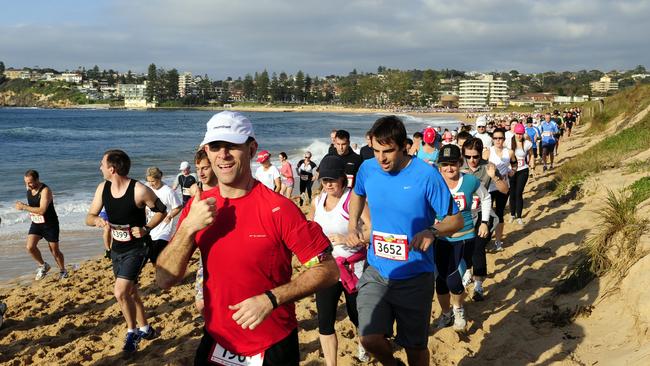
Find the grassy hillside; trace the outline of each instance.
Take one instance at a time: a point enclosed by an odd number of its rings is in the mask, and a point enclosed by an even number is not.
[[[15,106],[47,106],[50,104],[64,103],[73,104],[84,104],[88,103],[86,96],[77,90],[74,86],[64,82],[48,82],[40,81],[34,82],[22,79],[7,80],[0,85],[0,93],[5,94],[4,102],[0,99],[0,104]]]

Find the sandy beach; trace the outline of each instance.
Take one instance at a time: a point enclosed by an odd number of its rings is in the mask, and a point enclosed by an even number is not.
[[[597,210],[604,206],[605,188],[620,189],[639,177],[624,174],[622,168],[610,169],[586,181],[584,193],[577,197],[556,197],[549,188],[553,173],[542,174],[540,166],[526,188],[525,227],[506,223],[504,252],[488,254],[489,277],[486,281],[486,301],[478,303],[469,301],[466,307],[469,332],[460,336],[450,328],[438,330],[431,326],[429,341],[432,364],[443,365],[647,365],[650,360],[650,291],[643,284],[650,268],[650,256],[644,258],[631,269],[630,274],[617,288],[616,296],[603,296],[613,289],[607,278],[593,280],[584,290],[560,296],[551,290],[574,266],[576,249],[598,222]],[[15,365],[105,365],[126,364],[149,365],[191,365],[200,336],[202,324],[194,307],[193,279],[198,257],[194,255],[184,282],[167,292],[155,286],[153,266],[147,265],[141,276],[142,292],[151,323],[162,332],[158,339],[143,342],[135,356],[123,360],[121,352],[125,324],[112,293],[113,278],[108,260],[96,258],[85,262],[67,279],[58,282],[52,274],[40,282],[20,281],[0,289],[0,300],[8,304],[4,327],[0,331],[0,364]],[[323,365],[318,334],[314,296],[297,302],[302,365]],[[346,318],[341,303],[336,328],[339,338],[339,361],[341,365],[355,365],[356,344],[353,326]],[[582,125],[571,138],[563,141],[557,162],[561,164],[596,143],[597,139],[585,133]],[[441,312],[435,300],[431,319],[432,325]],[[406,361],[404,350],[396,350],[396,355]],[[650,210],[646,201],[643,213],[648,216]],[[642,243],[650,243],[646,235]],[[100,245],[98,232],[95,242]]]

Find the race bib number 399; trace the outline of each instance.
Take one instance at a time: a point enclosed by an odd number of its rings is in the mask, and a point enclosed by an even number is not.
[[[110,224],[112,237],[115,240],[119,242],[126,242],[131,241],[132,237],[131,235],[130,226],[128,225],[122,225]]]
[[[228,366],[262,366],[264,358],[264,352],[258,354],[253,356],[242,356],[234,353],[226,349],[216,342],[211,353],[210,361],[219,365]]]
[[[373,231],[373,244],[374,252],[376,256],[392,260],[403,261],[408,260],[408,239],[406,235],[385,233]]]

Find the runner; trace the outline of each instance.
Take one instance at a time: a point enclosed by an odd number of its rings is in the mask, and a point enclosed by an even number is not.
[[[558,110],[553,111],[553,116],[552,118],[558,128],[558,132],[554,135],[556,140],[555,147],[555,156],[559,155],[558,152],[560,141],[563,135],[564,135],[565,127],[563,118],[560,115]]]
[[[551,119],[550,113],[545,113],[545,120],[540,124],[539,128],[541,132],[541,138],[543,169],[544,173],[547,169],[547,159],[551,160],[550,161],[550,169],[553,169],[554,157],[554,153],[556,142],[556,136],[559,132],[558,126]]]
[[[528,140],[525,128],[522,124],[517,124],[514,128],[515,135],[512,138],[511,143],[517,163],[514,175],[510,177],[509,186],[510,184],[510,193],[509,197],[510,203],[510,222],[516,221],[518,225],[524,225],[522,214],[524,202],[523,197],[524,189],[528,179],[530,169],[535,170],[535,163],[532,151],[532,142]]]
[[[501,128],[496,128],[492,137],[495,145],[489,148],[489,161],[494,164],[499,172],[501,177],[509,177],[513,175],[512,163],[514,156],[511,150],[504,146],[505,130]],[[508,199],[508,194],[501,193],[495,186],[491,185],[489,189],[495,208],[495,212],[499,220],[495,230],[495,251],[503,251],[502,244],[505,205]]]
[[[26,193],[27,203],[16,201],[15,208],[20,211],[28,211],[32,222],[27,237],[26,250],[38,264],[37,272],[35,280],[41,280],[47,274],[51,267],[48,263],[43,260],[42,255],[36,244],[42,239],[45,239],[48,243],[50,251],[60,270],[59,275],[59,279],[63,279],[69,276],[64,264],[64,256],[59,247],[59,225],[58,216],[55,210],[52,190],[45,184],[40,181],[38,171],[29,169],[24,173],[24,181],[27,191]]]
[[[296,169],[298,175],[300,180],[299,189],[300,187],[300,206],[302,206],[304,202],[308,202],[308,204],[311,204],[312,194],[312,187],[314,179],[314,172],[316,167],[317,167],[316,163],[311,160],[312,156],[311,151],[306,151],[304,155],[304,159],[298,162]],[[363,147],[362,150],[363,153]]]
[[[371,140],[369,135],[367,131],[365,137],[366,145],[365,145],[360,149],[360,153],[359,155],[365,160],[371,159],[374,158],[374,153],[371,146]]]
[[[190,174],[190,166],[187,161],[183,161],[180,165],[179,170],[182,172],[177,175],[172,188],[174,192],[179,186],[181,189],[182,198],[183,202],[183,205],[185,205],[191,196],[189,189],[192,185],[196,184],[197,180],[193,174]]]
[[[470,258],[467,254],[465,257],[468,267],[472,269],[472,277],[474,284],[474,289],[472,297],[473,301],[482,301],[484,297],[483,283],[487,274],[486,247],[496,226],[498,219],[492,210],[490,212],[489,219],[485,219],[486,216],[479,209],[479,204],[482,209],[483,202],[475,200],[472,203],[472,213],[475,224],[475,231],[477,235],[472,253]],[[473,175],[480,180],[483,186],[489,191],[491,186],[503,194],[508,194],[508,186],[505,179],[501,178],[495,165],[485,160],[481,159],[481,153],[483,150],[482,140],[475,138],[467,141],[463,146],[462,151],[465,162],[462,171]],[[487,221],[489,233],[485,238],[481,236],[479,230],[481,225]],[[470,281],[464,276],[464,282],[468,284]]]
[[[131,164],[130,157],[122,150],[108,150],[103,155],[100,168],[105,181],[98,185],[86,219],[86,225],[102,228],[106,225],[110,225],[113,242],[111,253],[112,264],[115,277],[114,294],[120,306],[127,325],[127,333],[123,349],[126,354],[136,352],[139,342],[143,339],[149,340],[157,337],[157,332],[148,324],[143,303],[138,292],[137,284],[139,275],[147,260],[147,245],[151,240],[149,234],[165,217],[166,207],[150,188],[128,176]],[[155,214],[147,224],[146,220],[145,207],[149,207]],[[104,207],[109,220],[102,219],[99,214],[102,207]]]
[[[255,174],[255,178],[267,187],[272,190],[279,193],[281,188],[281,175],[278,169],[274,166],[272,164],[270,160],[270,154],[266,149],[258,153],[256,161],[261,164],[257,169]]]
[[[532,160],[537,160],[538,156],[538,146],[541,139],[541,132],[538,128],[533,126],[533,117],[528,117],[526,121],[527,126],[525,130],[530,139],[532,143],[532,151],[534,159]]]
[[[565,120],[564,118],[567,135],[567,137],[570,137],[573,126],[576,121],[576,117],[575,113],[572,108],[571,111],[569,111],[565,112]]]
[[[350,134],[345,130],[338,130],[335,135],[334,144],[336,150],[335,154],[327,154],[341,157],[346,162],[346,174],[348,177],[348,184],[351,189],[354,184],[354,179],[360,166],[364,161],[362,157],[354,152],[350,147]]]
[[[429,126],[430,127],[425,128],[423,132],[422,145],[417,153],[417,157],[425,162],[431,166],[435,167],[436,165],[439,150],[435,147],[436,137],[437,133],[433,127]]]
[[[110,226],[107,225],[103,227],[102,238],[103,243],[105,250],[104,258],[109,259],[110,261],[111,256],[111,252],[112,239]],[[108,221],[108,217],[104,209],[102,207],[102,211],[99,214],[100,218],[101,218],[106,221]]]
[[[484,149],[482,153],[482,158],[488,161],[489,157],[489,148],[492,147],[493,143],[492,139],[491,134],[488,133],[486,128],[487,124],[487,119],[485,116],[481,116],[476,119],[476,124],[477,132],[474,137],[482,140]]]
[[[0,302],[0,330],[2,327],[3,323],[3,319],[5,312],[6,314],[7,307],[5,303]]]
[[[279,155],[280,165],[281,185],[280,194],[288,198],[291,198],[292,193],[294,186],[294,179],[293,170],[291,165],[285,152],[281,152]]]
[[[394,358],[391,344],[387,338],[392,335],[394,323],[398,322],[395,342],[406,349],[409,365],[429,365],[429,352],[427,348],[434,282],[433,244],[438,236],[451,235],[463,227],[463,221],[445,183],[437,169],[432,169],[420,159],[412,159],[404,149],[406,131],[403,123],[397,116],[386,116],[378,119],[371,128],[372,144],[376,159],[366,161],[360,169],[350,203],[350,212],[348,245],[356,246],[364,241],[358,229],[359,219],[367,199],[372,221],[372,238],[368,251],[368,265],[357,285],[358,292],[357,303],[362,346],[384,365],[401,364]],[[441,221],[434,225],[437,216]]]
[[[209,191],[217,186],[217,177],[213,170],[207,155],[204,149],[200,149],[195,154],[194,160],[196,165],[196,170],[199,177],[199,182],[195,185],[191,187],[191,191],[193,198],[199,191]],[[195,286],[195,306],[199,313],[203,315],[204,304],[203,287],[203,263],[202,258],[198,261],[198,268],[196,273]]]
[[[470,174],[464,174],[460,173],[462,162],[461,149],[455,145],[447,145],[442,148],[439,156],[438,163],[439,170],[454,199],[463,218],[464,226],[460,231],[450,236],[440,237],[434,248],[434,254],[435,264],[438,271],[435,290],[439,301],[442,313],[438,323],[439,329],[453,325],[453,329],[458,332],[465,332],[466,322],[464,309],[465,285],[462,280],[465,274],[470,275],[465,257],[471,261],[476,234],[474,228],[475,226],[472,213],[475,197],[481,204],[482,217],[488,217],[491,209],[491,198],[486,189],[477,178]],[[487,220],[479,225],[478,235],[482,237],[488,237],[488,228]]]
[[[168,186],[162,182],[163,173],[158,167],[149,167],[146,171],[146,176],[147,186],[150,187],[165,206],[167,214],[161,223],[153,228],[149,234],[152,241],[149,251],[149,256],[151,263],[155,265],[158,256],[167,244],[171,236],[174,217],[179,214],[182,208],[182,204],[175,192]],[[153,211],[148,208],[146,209],[147,223],[151,220],[155,214]]]
[[[356,284],[362,273],[366,256],[365,243],[355,247],[349,247],[346,243],[348,231],[349,203],[351,189],[347,187],[344,162],[341,158],[334,156],[326,156],[321,163],[320,178],[323,188],[321,193],[311,206],[307,219],[314,221],[319,224],[332,243],[333,247],[333,256],[337,263],[341,274],[341,280],[332,287],[321,290],[316,293],[316,302],[319,324],[319,337],[325,360],[327,366],[337,365],[337,354],[338,342],[334,327],[337,316],[338,303],[342,293],[344,293],[347,313],[350,320],[358,329],[357,296]],[[367,207],[362,212],[362,218],[364,226],[364,238],[366,242],[370,235],[370,219]],[[370,359],[359,342],[357,358],[364,363]]]
[[[462,131],[458,133],[456,138],[457,142],[456,141],[457,146],[462,147],[466,141],[473,138],[471,134],[469,132],[465,131]]]
[[[225,111],[215,115],[208,121],[206,134],[202,143],[218,179],[218,188],[198,193],[182,211],[176,233],[169,244],[159,257],[156,274],[158,284],[163,288],[169,288],[183,279],[189,259],[196,248],[200,249],[204,260],[205,330],[196,354],[195,365],[220,364],[273,365],[298,365],[300,357],[297,324],[293,302],[335,284],[338,277],[338,269],[331,255],[330,243],[318,224],[308,221],[293,202],[269,189],[254,179],[251,173],[250,162],[256,156],[257,144],[250,121],[240,113]],[[293,252],[307,268],[292,280],[291,256]]]
[[[413,144],[411,150],[407,151],[410,156],[417,156],[417,155],[423,144],[423,133],[418,131],[413,134]],[[374,159],[374,152],[373,150],[373,156],[372,156]]]

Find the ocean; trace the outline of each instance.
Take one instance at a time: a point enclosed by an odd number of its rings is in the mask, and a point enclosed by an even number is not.
[[[52,189],[56,208],[61,225],[61,249],[68,265],[103,253],[99,229],[84,226],[84,220],[96,187],[102,181],[99,166],[103,151],[116,147],[127,152],[132,160],[130,177],[143,180],[146,168],[150,166],[158,166],[164,173],[163,181],[170,184],[176,175],[181,161],[188,161],[193,168],[193,155],[205,132],[205,124],[215,112],[191,110],[135,111],[121,110],[67,110],[0,108],[0,171],[4,176],[0,183],[0,283],[19,276],[34,273],[36,264],[25,251],[24,244],[29,225],[28,215],[14,209],[14,203],[18,200],[26,202],[23,175],[28,168],[38,170],[42,181]],[[351,135],[351,142],[363,147],[365,133],[380,115],[375,114],[303,113],[277,112],[244,112],[252,122],[260,148],[271,152],[274,165],[278,166],[278,153],[284,150],[293,166],[307,150],[312,152],[314,161],[318,163],[329,147],[329,134],[332,129],[347,129]],[[429,125],[456,128],[460,122],[450,117],[416,117],[403,115],[409,136]],[[38,244],[45,260],[55,265],[45,242]],[[89,242],[88,237],[97,238]]]

